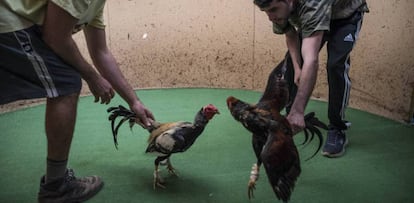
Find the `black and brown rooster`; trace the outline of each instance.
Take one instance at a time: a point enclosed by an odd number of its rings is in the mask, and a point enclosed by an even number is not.
[[[159,174],[159,164],[167,164],[167,168],[170,174],[176,175],[175,170],[171,164],[170,157],[173,153],[183,152],[192,146],[195,141],[203,131],[209,121],[213,118],[215,114],[219,114],[218,110],[214,105],[210,104],[201,108],[196,115],[193,123],[184,121],[177,122],[161,123],[154,121],[151,126],[146,129],[150,132],[148,140],[148,146],[145,153],[151,153],[157,156],[155,160],[154,180],[153,185],[154,189],[157,187],[165,188],[163,180]],[[109,119],[111,122],[113,137],[116,148],[118,144],[117,139],[119,127],[126,121],[128,121],[131,128],[135,124],[136,114],[122,106],[112,107],[108,109],[108,113],[110,113]],[[115,125],[117,117],[122,117],[120,121]]]
[[[257,158],[257,162],[253,165],[250,178],[248,185],[248,196],[250,200],[253,196],[256,182],[258,179],[260,166],[263,164],[270,183],[277,198],[285,202],[289,200],[297,179],[301,172],[299,155],[293,139],[293,135],[291,127],[287,119],[280,112],[286,105],[289,99],[289,93],[287,84],[283,77],[283,73],[285,70],[285,63],[280,63],[270,74],[265,91],[257,104],[249,104],[231,96],[227,98],[227,105],[232,116],[238,121],[249,131],[253,133],[252,138],[252,143],[255,154]],[[327,129],[327,126],[316,118],[314,112],[305,115],[305,120],[306,126],[304,130],[305,139],[302,144],[307,144],[313,140],[315,133],[319,139],[319,144],[318,148],[311,158],[320,150],[323,140],[322,134],[318,128]]]

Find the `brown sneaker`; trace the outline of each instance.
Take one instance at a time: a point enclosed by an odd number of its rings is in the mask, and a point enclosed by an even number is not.
[[[38,195],[38,203],[45,203],[50,202],[57,203],[55,202],[63,203],[82,202],[88,200],[99,192],[103,186],[103,182],[100,177],[96,176],[91,176],[79,178],[76,178],[72,169],[68,169],[66,173],[65,177],[59,180],[46,184],[44,175],[41,179],[40,188]]]

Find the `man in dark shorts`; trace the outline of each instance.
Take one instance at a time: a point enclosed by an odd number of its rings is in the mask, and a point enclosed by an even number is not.
[[[47,161],[46,174],[41,178],[40,189],[38,195],[38,202],[81,202],[95,195],[103,187],[103,182],[99,176],[76,178],[72,169],[66,167],[75,125],[77,104],[81,87],[81,77],[86,81],[97,103],[108,104],[114,96],[114,89],[128,103],[130,107],[138,116],[137,122],[147,127],[154,118],[151,112],[141,102],[122,74],[113,56],[107,46],[103,18],[104,0],[66,0],[43,0],[29,1],[1,0],[0,5],[0,105],[22,99],[47,97],[45,126],[47,139]],[[72,33],[83,29],[89,52],[94,66],[98,72],[82,57],[75,42],[72,37]]]
[[[295,134],[304,128],[304,112],[308,101],[315,85],[319,63],[319,52],[323,45],[327,42],[327,50],[328,54],[327,69],[329,88],[329,94],[328,115],[330,123],[326,142],[323,148],[322,154],[328,157],[338,157],[344,154],[348,140],[345,134],[345,130],[349,127],[350,123],[344,120],[345,114],[345,109],[348,103],[351,84],[348,74],[350,65],[350,54],[357,38],[360,30],[364,13],[369,11],[365,0],[254,0],[255,4],[268,15],[269,19],[273,24],[273,31],[277,34],[285,34],[288,51],[289,68],[285,73],[285,77],[290,84],[292,97],[290,104],[287,108],[288,115],[287,118],[292,126]]]

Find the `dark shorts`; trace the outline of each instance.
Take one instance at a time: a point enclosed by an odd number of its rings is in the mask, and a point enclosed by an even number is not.
[[[80,75],[73,67],[66,63],[49,48],[43,41],[41,37],[40,27],[36,26],[19,31],[7,33],[0,33],[0,105],[18,100],[48,97],[48,99],[80,92],[82,84]]]

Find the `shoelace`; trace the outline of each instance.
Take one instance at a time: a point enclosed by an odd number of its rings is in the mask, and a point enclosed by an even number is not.
[[[69,182],[76,179],[74,172],[72,169],[67,169],[67,174],[65,178],[67,182],[68,181]]]

